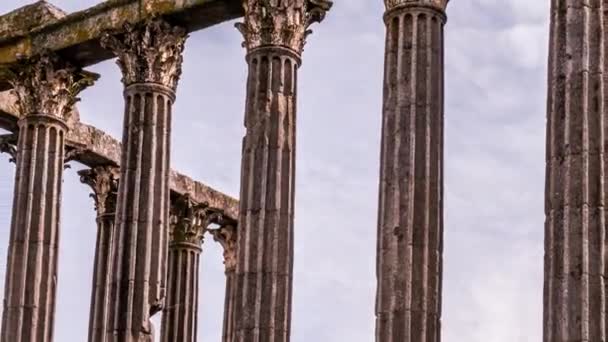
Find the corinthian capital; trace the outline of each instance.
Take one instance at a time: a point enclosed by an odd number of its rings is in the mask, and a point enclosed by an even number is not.
[[[223,216],[223,212],[209,207],[207,203],[195,203],[188,194],[184,194],[171,203],[170,223],[169,235],[170,233],[170,242],[175,243],[187,243],[197,245],[202,244],[207,228],[213,223],[221,222]]]
[[[236,269],[237,257],[236,251],[237,241],[237,229],[235,223],[229,223],[217,229],[210,230],[210,232],[213,236],[215,241],[219,242],[222,246],[224,251],[223,253],[225,269],[228,274]]]
[[[17,65],[4,70],[8,82],[12,85],[14,93],[17,99],[16,104],[21,116],[25,116],[35,114],[51,116],[64,121],[68,121],[75,103],[79,101],[78,95],[81,91],[90,86],[98,79],[98,75],[84,71],[64,61],[52,54],[44,54],[30,58],[21,60]]]
[[[16,146],[17,142],[17,136],[13,134],[7,134],[9,135],[4,135],[0,136],[0,153],[6,153],[10,155],[9,163],[10,162],[16,163],[17,150]]]
[[[160,19],[154,19],[140,25],[125,24],[123,31],[118,33],[104,33],[100,41],[103,47],[110,50],[116,54],[118,58],[117,62],[123,74],[122,80],[125,86],[137,83],[157,83],[171,88],[175,91],[181,72],[181,68],[183,59],[182,54],[187,36],[185,29],[171,25]]]
[[[445,12],[447,6],[448,0],[384,0],[387,12],[401,7],[414,7],[416,6],[433,8],[442,12]]]
[[[313,23],[322,21],[332,6],[332,1],[328,0],[243,0],[245,15],[244,22],[235,25],[243,35],[245,40],[243,44],[249,51],[256,48],[266,46],[276,46],[290,49],[299,54],[303,51],[307,36],[312,32],[309,28]]]
[[[81,182],[88,185],[92,188],[93,192],[90,196],[95,200],[95,208],[97,212],[98,216],[102,215],[115,213],[118,188],[119,169],[113,166],[101,166],[91,169],[86,169],[78,172]]]

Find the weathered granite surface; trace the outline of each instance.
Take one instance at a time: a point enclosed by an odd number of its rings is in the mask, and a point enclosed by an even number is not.
[[[443,256],[444,130],[444,29],[447,0],[385,0],[386,10],[384,17],[386,28],[385,62],[378,216],[376,318],[376,342],[441,342],[441,317]]]
[[[182,28],[159,19],[135,26],[127,25],[121,34],[108,33],[102,36],[101,45],[115,53],[122,76],[124,104],[124,124],[122,138],[123,149],[121,157],[120,182],[117,200],[116,229],[120,236],[113,240],[112,262],[117,268],[111,279],[116,296],[105,304],[108,309],[106,339],[127,342],[155,341],[151,318],[162,311],[166,299],[168,248],[168,230],[170,206],[170,151],[172,110],[183,59],[182,54],[187,34]]]
[[[605,21],[608,5],[606,1],[569,1],[551,0],[548,69],[547,130],[546,138],[545,241],[543,342],[606,341],[608,337],[608,293],[607,289],[608,265],[606,200],[608,195],[606,127],[608,111],[606,40],[608,29]]]
[[[236,26],[243,35],[247,56],[248,72],[244,124],[246,131],[243,140],[241,178],[239,229],[237,236],[237,264],[233,281],[234,290],[227,288],[229,306],[236,308],[232,314],[233,325],[229,331],[224,330],[224,340],[245,342],[258,341],[290,342],[291,331],[294,263],[294,239],[297,95],[298,70],[304,45],[312,24],[322,21],[333,2],[325,0],[305,1],[270,1],[248,0],[242,2],[246,10],[244,21]]]
[[[121,143],[101,130],[89,125],[78,122],[73,122],[72,127],[67,136],[66,146],[70,149],[77,149],[76,160],[92,168],[99,166],[112,165],[116,166],[120,165]],[[238,216],[238,201],[232,197],[227,195],[176,171],[172,170],[170,174],[170,186],[172,193],[184,195],[189,192],[193,200],[200,203],[207,202],[211,207],[223,210],[228,217],[236,220]],[[0,127],[11,132],[18,132],[17,123],[19,117],[14,96],[6,91],[0,93]],[[73,116],[78,116],[76,110]]]
[[[119,171],[117,167],[99,167],[91,169],[86,169],[78,172],[81,182],[90,186],[92,192],[91,196],[94,200],[97,214],[97,236],[96,241],[93,277],[93,285],[91,299],[89,329],[88,342],[98,342],[103,341],[108,325],[107,319],[108,311],[105,303],[112,293],[111,278],[114,273],[114,266],[112,262],[113,242],[116,237],[115,228],[115,218],[118,187],[119,183],[118,179]]]
[[[101,47],[100,38],[104,31],[121,30],[126,23],[135,24],[161,15],[171,22],[185,28],[189,32],[194,31],[242,16],[243,12],[240,0],[108,0],[88,9],[63,16],[61,11],[44,1],[24,7],[0,17],[0,64],[9,65],[16,62],[18,55],[28,57],[46,51],[55,51],[61,55],[68,56],[73,63],[83,67],[114,57],[112,52]],[[6,89],[10,86],[0,78],[0,89]],[[22,24],[22,17],[34,18],[28,20],[30,24]]]
[[[38,2],[19,8],[0,17],[0,40],[3,40],[8,37],[24,36],[30,31],[43,26],[48,25],[68,15],[60,9],[45,1],[38,1]]]

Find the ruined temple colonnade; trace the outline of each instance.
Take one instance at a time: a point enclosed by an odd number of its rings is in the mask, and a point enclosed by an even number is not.
[[[79,172],[82,182],[91,187],[97,213],[97,234],[88,342],[139,342],[143,341],[192,342],[197,340],[198,266],[206,233],[223,246],[226,271],[226,292],[223,341],[289,341],[291,319],[297,74],[310,25],[322,21],[332,4],[329,0],[260,1],[215,0],[161,4],[152,0],[106,1],[88,10],[68,15],[43,0],[0,17],[0,91],[12,89],[14,111],[0,116],[0,125],[13,133],[0,138],[0,151],[13,153],[17,166],[1,338],[2,342],[52,342],[57,281],[57,252],[59,243],[62,172],[67,161],[77,160],[91,167]],[[180,186],[181,178],[170,170],[171,122],[180,118],[172,109],[180,76],[184,44],[190,32],[244,15],[237,28],[243,34],[248,74],[242,166],[241,200],[237,211],[228,196],[208,191],[197,197],[196,188]],[[124,119],[122,143],[91,147],[95,129],[82,126],[74,106],[82,89],[92,86],[99,76],[82,70],[87,66],[116,56],[124,88]],[[161,336],[155,337],[150,317],[162,312]],[[121,149],[112,155],[108,146]],[[265,250],[277,251],[257,257]]]
[[[296,123],[298,74],[311,24],[322,21],[332,6],[331,0],[215,0],[193,1],[124,0],[105,1],[89,9],[69,15],[43,0],[0,16],[0,127],[12,132],[0,137],[0,152],[10,153],[16,165],[15,183],[0,342],[52,342],[57,281],[63,170],[68,161],[78,161],[89,167],[78,174],[91,189],[98,216],[88,342],[195,342],[197,338],[199,265],[204,246],[212,238],[224,248],[226,287],[222,342],[289,342],[291,331],[293,280]],[[444,31],[448,0],[384,0],[386,29],[377,238],[376,342],[440,342],[442,309],[444,170]],[[599,342],[608,340],[606,197],[606,113],[608,109],[606,37],[608,4],[599,0],[551,0],[551,19],[548,92],[544,307],[544,342]],[[248,74],[245,101],[239,201],[170,169],[171,123],[181,117],[173,111],[187,37],[195,31],[242,16],[236,27],[243,36]],[[80,120],[75,106],[79,94],[101,76],[83,70],[88,66],[115,57],[123,76],[124,116],[122,143]],[[156,336],[150,318],[162,312],[161,336]]]

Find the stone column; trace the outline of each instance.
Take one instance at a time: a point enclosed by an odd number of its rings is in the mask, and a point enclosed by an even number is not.
[[[52,341],[53,335],[57,275],[61,190],[64,161],[65,136],[68,130],[66,122],[79,92],[93,83],[95,76],[81,71],[54,56],[44,55],[24,61],[10,72],[9,79],[18,98],[18,106],[20,114],[16,161],[16,174],[5,286],[4,307],[1,338],[1,342],[39,342]]]
[[[211,223],[216,222],[221,218],[222,213],[209,207],[205,204],[195,204],[187,194],[175,200],[172,204],[168,269],[168,282],[166,304],[163,311],[161,335],[161,342],[196,342],[197,338],[199,284],[199,264],[204,234]]]
[[[168,282],[166,304],[163,311],[161,337],[161,342],[195,342],[197,336],[198,310],[198,294],[199,260],[206,226],[204,224],[206,220],[203,216],[205,206],[195,204],[187,195],[176,200],[172,205],[170,230],[168,272]]]
[[[239,221],[242,234],[238,236],[235,307],[235,342],[260,341],[288,342],[290,338],[291,305],[292,297],[295,148],[297,70],[299,66],[302,49],[311,24],[322,20],[331,3],[325,0],[306,1],[302,0],[275,2],[259,0],[244,0],[245,14],[244,23],[236,24],[245,39],[244,45],[247,49],[248,74],[245,116],[246,133],[243,141]]]
[[[119,168],[112,166],[102,166],[79,171],[81,181],[91,187],[93,191],[91,195],[95,202],[95,207],[97,214],[97,235],[93,275],[88,342],[105,342],[104,338],[108,325],[108,315],[106,302],[110,293],[111,276],[113,272],[112,268],[113,242],[115,234],[115,218]]]
[[[443,224],[443,151],[444,101],[443,28],[446,20],[445,11],[448,0],[385,0],[386,41],[379,200],[377,254],[376,342],[440,342]]]
[[[235,288],[234,284],[235,280],[236,260],[237,255],[236,254],[237,234],[236,223],[232,223],[223,226],[218,229],[210,230],[210,233],[214,236],[214,240],[220,243],[224,250],[224,260],[226,280],[223,327],[222,342],[229,342],[233,341],[234,335],[234,306],[235,296],[234,292]]]
[[[606,134],[606,74],[606,19],[607,3],[599,0],[586,1],[578,0],[561,1],[553,0],[551,10],[548,92],[546,192],[545,211],[546,215],[544,291],[544,342],[586,341],[606,341],[608,329],[606,287],[607,266],[606,249]]]
[[[124,31],[116,35],[106,34],[102,37],[102,45],[116,54],[123,76],[125,104],[125,113],[123,133],[120,182],[117,201],[116,228],[113,250],[112,294],[107,302],[110,322],[107,332],[108,341],[130,342],[151,341],[153,331],[149,318],[162,309],[165,293],[169,199],[170,142],[172,107],[175,98],[175,91],[181,71],[182,53],[186,36],[185,30],[172,26],[160,20],[153,20],[139,26],[125,26]]]

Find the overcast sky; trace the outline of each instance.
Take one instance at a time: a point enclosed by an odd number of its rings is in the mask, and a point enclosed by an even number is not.
[[[446,208],[443,325],[444,342],[536,342],[541,340],[543,227],[544,153],[547,40],[549,0],[452,0],[448,10],[449,19],[446,28]],[[296,212],[296,243],[293,342],[370,342],[374,335],[375,261],[383,58],[384,48],[383,2],[379,0],[338,0],[324,23],[316,26],[304,53],[299,86]],[[231,195],[238,195],[246,68],[240,35],[229,22],[191,35],[186,46],[185,60],[174,112],[172,167]],[[95,237],[95,215],[87,186],[80,184],[75,171],[83,167],[77,164],[65,173],[60,255],[59,286],[55,341],[86,341]],[[123,108],[120,73],[112,60],[90,68],[102,75],[96,86],[85,91],[79,108],[82,120],[120,138]],[[220,341],[224,282],[220,247],[207,238],[202,263],[199,341]],[[3,284],[15,165],[0,155],[0,278]],[[92,0],[57,0],[52,3],[69,12],[84,9],[100,1]],[[1,0],[0,14],[32,1]]]

